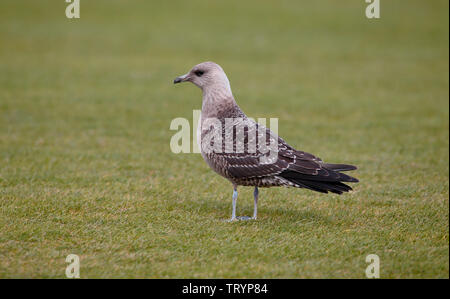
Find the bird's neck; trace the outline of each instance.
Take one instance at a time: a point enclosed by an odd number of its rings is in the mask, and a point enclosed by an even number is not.
[[[209,118],[217,117],[217,118],[221,117],[220,112],[225,110],[231,109],[237,105],[232,94],[231,89],[228,85],[225,84],[221,85],[213,85],[203,89],[202,115],[202,119]]]
[[[222,80],[218,82],[207,86],[202,88],[203,96],[203,100],[207,99],[220,100],[220,99],[233,98],[233,97],[230,85],[228,80]]]

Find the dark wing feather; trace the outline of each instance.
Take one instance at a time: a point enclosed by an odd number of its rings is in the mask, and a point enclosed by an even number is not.
[[[356,169],[356,166],[341,164],[326,164],[319,158],[309,153],[295,150],[281,138],[272,133],[269,129],[265,128],[266,140],[267,143],[276,141],[278,145],[278,152],[274,163],[266,164],[261,163],[261,158],[268,154],[260,151],[260,146],[258,137],[256,137],[257,152],[249,152],[247,143],[252,140],[249,133],[257,129],[260,125],[250,120],[245,119],[246,123],[250,127],[245,132],[245,144],[244,152],[240,153],[225,153],[225,147],[222,153],[213,153],[216,157],[220,157],[224,163],[227,173],[233,178],[246,179],[278,176],[285,179],[298,186],[320,192],[333,192],[339,194],[353,189],[341,182],[358,182],[357,179],[339,172]],[[236,143],[235,136],[233,136],[233,149],[236,150]],[[225,138],[225,132],[225,128],[223,132]]]

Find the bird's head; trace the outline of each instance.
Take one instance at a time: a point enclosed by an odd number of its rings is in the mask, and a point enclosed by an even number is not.
[[[185,82],[191,82],[202,89],[204,91],[208,89],[218,88],[222,89],[223,87],[231,92],[229,81],[226,75],[221,66],[213,62],[204,62],[195,66],[186,74],[178,77],[174,79],[174,84]]]

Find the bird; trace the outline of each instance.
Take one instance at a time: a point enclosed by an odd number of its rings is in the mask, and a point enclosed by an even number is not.
[[[202,90],[202,107],[197,129],[197,140],[202,157],[212,170],[230,181],[233,187],[232,202],[232,215],[230,221],[257,219],[257,213],[259,194],[259,188],[283,186],[308,189],[316,192],[341,194],[353,190],[346,183],[358,183],[357,179],[341,172],[356,170],[356,166],[351,165],[326,163],[312,154],[295,149],[269,129],[250,118],[244,113],[235,101],[228,78],[221,66],[213,62],[208,61],[195,65],[189,72],[174,79],[173,84],[191,82]],[[238,195],[237,186],[249,186],[254,187],[254,203],[253,216],[236,216],[236,208]]]

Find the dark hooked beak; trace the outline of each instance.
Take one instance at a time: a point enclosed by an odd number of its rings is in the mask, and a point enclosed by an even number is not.
[[[174,85],[175,84],[179,83],[184,82],[187,80],[188,76],[187,74],[180,76],[174,79],[173,83],[174,81]]]

